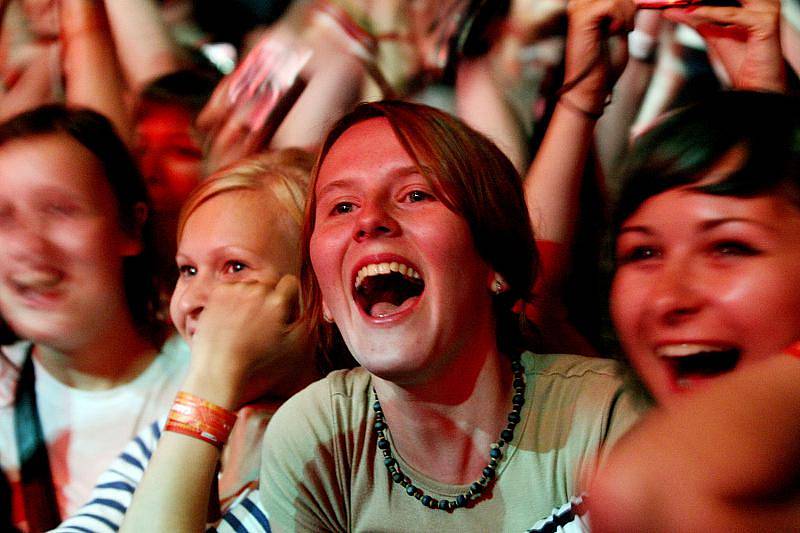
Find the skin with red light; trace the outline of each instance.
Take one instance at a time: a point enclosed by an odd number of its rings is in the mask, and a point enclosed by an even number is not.
[[[627,357],[660,404],[673,401],[679,392],[716,376],[690,378],[688,382],[680,383],[667,358],[658,356],[669,345],[696,344],[739,349],[741,354],[737,368],[746,366],[779,352],[800,336],[800,316],[793,311],[800,305],[800,234],[800,209],[784,191],[744,198],[709,195],[684,187],[666,191],[649,199],[623,224],[617,247],[618,269],[614,278],[611,297],[613,318]],[[739,157],[733,151],[711,171],[709,180],[736,167]]]
[[[266,353],[288,359],[292,353],[303,357],[309,350],[293,335],[283,338],[283,329],[292,312],[297,280],[292,275],[299,269],[296,249],[288,244],[281,209],[275,209],[275,201],[270,193],[258,191],[233,191],[220,194],[199,205],[187,220],[179,245],[176,260],[180,274],[171,300],[170,311],[173,323],[193,350],[192,368],[200,381],[214,382],[213,390],[201,395],[230,407],[255,399],[266,390],[273,392],[281,377],[271,356],[266,362],[252,365]],[[275,312],[276,306],[283,320],[270,320],[267,327],[261,318]],[[259,364],[270,367],[269,375],[259,376],[257,369]],[[236,374],[232,380],[220,380],[219,375]],[[232,354],[231,358],[219,357],[220,353]]]
[[[177,212],[187,197],[202,177],[202,154],[198,141],[193,135],[193,115],[187,110],[175,105],[156,103],[143,104],[143,111],[136,125],[135,154],[141,171],[145,179],[154,208],[158,212]]]
[[[476,477],[485,464],[484,451],[497,435],[509,401],[510,379],[506,361],[496,346],[490,287],[494,278],[492,270],[478,255],[465,219],[449,209],[438,197],[430,181],[420,173],[384,118],[372,118],[351,126],[333,145],[321,165],[314,192],[316,196],[315,228],[310,241],[310,257],[321,288],[325,312],[334,320],[355,358],[370,372],[398,450],[418,469],[444,482],[465,483]],[[365,263],[400,261],[414,268],[424,280],[424,292],[383,317],[371,316],[356,302],[354,284],[357,272]],[[441,449],[460,450],[452,461],[431,461]]]
[[[115,199],[100,164],[88,150],[66,134],[46,134],[9,142],[0,148],[0,179],[3,184],[0,194],[0,312],[19,336],[33,341],[43,363],[61,380],[74,386],[107,387],[136,375],[148,365],[156,351],[137,331],[126,302],[123,285],[122,258],[140,253],[141,244],[138,238],[127,233],[120,226]],[[150,352],[150,357],[144,357],[142,352]]]

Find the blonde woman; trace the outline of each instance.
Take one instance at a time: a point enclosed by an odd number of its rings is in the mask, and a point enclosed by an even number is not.
[[[60,528],[61,532],[85,528],[95,531],[114,531],[125,518],[123,530],[202,531],[208,523],[222,531],[270,531],[258,499],[258,475],[260,447],[264,426],[281,401],[317,377],[304,336],[291,325],[295,312],[300,228],[310,157],[302,151],[288,150],[253,158],[221,171],[199,186],[186,202],[179,221],[177,263],[180,274],[171,302],[171,319],[192,350],[190,369],[180,394],[207,400],[225,409],[238,412],[238,418],[225,448],[170,430],[157,422],[130,445],[114,466],[101,477],[92,501]],[[239,361],[219,358],[221,342],[233,342],[246,347],[250,359]],[[220,318],[234,315],[249,323],[250,336],[240,335],[243,328],[215,327]]]

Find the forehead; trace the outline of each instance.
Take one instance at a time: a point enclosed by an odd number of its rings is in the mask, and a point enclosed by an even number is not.
[[[360,122],[347,129],[332,145],[321,163],[315,189],[317,191],[329,181],[349,177],[358,177],[366,174],[389,171],[401,167],[416,167],[414,160],[406,151],[395,134],[388,120],[383,117],[375,117]]]
[[[795,225],[800,218],[800,209],[790,196],[778,190],[767,192],[751,197],[739,197],[723,195],[715,195],[696,190],[694,185],[669,190],[649,198],[625,221],[622,228],[640,225],[660,227],[666,230],[676,230],[682,227],[692,227],[716,220],[731,219],[754,222],[779,229],[790,224]]]
[[[56,190],[73,195],[95,198],[107,201],[113,194],[100,161],[89,150],[66,133],[53,133],[20,138],[0,146],[0,180],[3,184],[3,189],[9,190],[13,187],[15,191],[26,190],[36,191],[44,188]]]
[[[188,217],[180,242],[181,248],[196,242],[202,247],[229,245],[241,243],[266,247],[272,243],[276,246],[286,246],[287,235],[286,228],[290,217],[279,204],[272,193],[266,189],[253,190],[239,189],[219,193],[200,204]]]

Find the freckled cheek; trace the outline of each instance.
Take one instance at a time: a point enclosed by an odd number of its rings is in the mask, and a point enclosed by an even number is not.
[[[170,301],[170,318],[173,324],[176,328],[181,336],[185,337],[184,322],[184,314],[180,308],[180,302],[185,292],[185,288],[179,279]]]

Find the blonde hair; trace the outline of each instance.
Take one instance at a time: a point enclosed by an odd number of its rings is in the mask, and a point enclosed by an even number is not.
[[[235,191],[269,191],[288,216],[286,219],[294,235],[298,235],[303,224],[306,193],[314,157],[308,152],[298,149],[286,149],[265,153],[239,161],[218,171],[198,185],[185,202],[180,213],[177,226],[177,240],[181,239],[188,219],[199,207],[211,199],[223,193]]]

